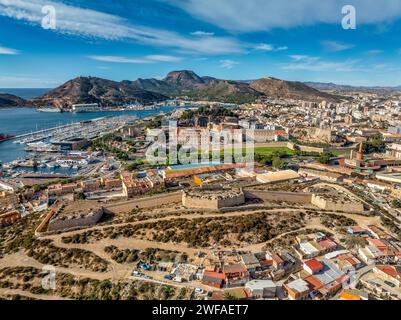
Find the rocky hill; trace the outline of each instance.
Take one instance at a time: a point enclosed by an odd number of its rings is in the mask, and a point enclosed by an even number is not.
[[[273,78],[263,78],[250,83],[250,87],[259,92],[260,92],[269,97],[275,98],[294,99],[298,100],[319,101],[324,100],[335,101],[339,101],[339,97],[326,93],[310,87],[300,82],[285,81]]]
[[[205,85],[206,81],[205,81],[200,77],[192,71],[186,70],[182,71],[174,71],[169,73],[164,79],[165,82],[174,87],[180,89],[191,89],[195,87],[201,87]]]
[[[197,99],[204,100],[212,100],[216,101],[241,103],[254,101],[257,98],[262,96],[262,94],[252,89],[246,83],[242,83],[235,81],[221,80],[210,77],[201,77],[191,71],[185,70],[171,72],[162,80],[150,79],[146,80],[140,79],[133,83],[139,88],[159,93],[173,97],[180,96],[186,96]]]
[[[50,91],[44,95],[32,101],[38,106],[52,106],[62,108],[69,108],[71,105],[81,103],[98,103],[104,106],[119,106],[138,102],[141,103],[150,103],[162,101],[166,99],[166,97],[158,93],[148,91],[138,88],[128,81],[119,82],[93,77],[79,77],[69,81],[57,88]]]
[[[0,94],[0,108],[27,106],[29,103],[25,100],[21,98],[14,95],[8,94]]]

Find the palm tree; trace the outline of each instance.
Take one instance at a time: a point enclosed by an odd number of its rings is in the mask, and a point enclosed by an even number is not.
[[[224,295],[224,299],[227,300],[237,300],[235,296],[232,294],[228,292],[225,292]]]

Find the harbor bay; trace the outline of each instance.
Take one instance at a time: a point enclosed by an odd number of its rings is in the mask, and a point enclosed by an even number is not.
[[[17,136],[65,125],[107,117],[124,116],[133,116],[138,118],[142,118],[158,114],[164,112],[172,111],[173,107],[162,107],[158,109],[146,110],[112,111],[108,112],[78,113],[49,113],[39,112],[35,109],[27,108],[12,108],[0,109],[0,132],[8,135]],[[4,163],[13,161],[19,158],[24,158],[27,154],[23,145],[14,143],[15,141],[11,140],[0,143],[0,162]]]

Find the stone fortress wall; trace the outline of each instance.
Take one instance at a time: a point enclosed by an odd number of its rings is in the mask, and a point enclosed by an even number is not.
[[[245,204],[245,195],[243,191],[239,189],[237,190],[214,190],[202,191],[196,189],[188,191],[182,191],[182,202],[185,207],[190,208],[217,210],[222,208],[226,208],[239,206]]]
[[[318,194],[313,194],[311,203],[317,207],[324,210],[338,212],[362,213],[364,212],[364,207],[362,203],[358,202],[338,202],[327,199]]]
[[[102,217],[104,212],[104,208],[99,208],[92,211],[86,212],[82,212],[75,215],[67,216],[60,216],[56,214],[49,222],[48,228],[47,232],[62,231],[77,228],[94,226]]]
[[[311,204],[312,194],[308,193],[296,192],[288,192],[274,191],[252,190],[245,190],[245,195],[247,199],[259,199],[263,201],[272,202],[285,202],[290,203]]]

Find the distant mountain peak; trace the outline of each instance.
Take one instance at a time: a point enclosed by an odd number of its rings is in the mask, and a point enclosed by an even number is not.
[[[180,71],[173,71],[169,73],[168,74],[164,79],[166,82],[177,85],[189,86],[193,84],[203,84],[204,80],[194,72],[189,70],[182,70]]]

